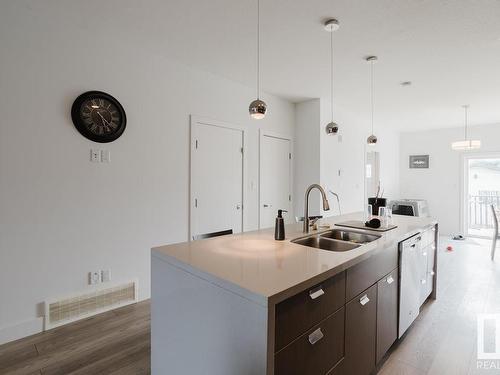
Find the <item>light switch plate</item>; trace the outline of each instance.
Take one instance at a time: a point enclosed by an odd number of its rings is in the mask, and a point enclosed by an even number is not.
[[[111,281],[111,275],[110,270],[102,270],[101,273],[101,282],[107,282]]]
[[[101,161],[101,154],[100,150],[96,149],[91,149],[90,152],[90,160],[91,162],[95,162],[97,163]]]
[[[105,163],[109,163],[111,161],[110,158],[110,151],[108,150],[101,150],[101,162]]]

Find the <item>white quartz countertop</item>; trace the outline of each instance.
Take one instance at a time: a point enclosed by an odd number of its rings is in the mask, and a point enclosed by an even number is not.
[[[289,241],[304,236],[301,223],[286,225],[286,238],[283,242],[274,240],[274,228],[157,247],[152,249],[152,261],[164,261],[250,300],[265,306],[275,304],[344,270],[378,252],[388,248],[409,237],[436,223],[435,219],[394,215],[392,222],[399,227],[386,232],[376,232],[381,238],[352,250],[343,252],[326,251],[296,244]],[[357,213],[321,219],[321,223],[333,224],[351,220],[362,220],[362,213]],[[312,231],[308,234],[323,232],[329,229],[322,229],[318,231]]]

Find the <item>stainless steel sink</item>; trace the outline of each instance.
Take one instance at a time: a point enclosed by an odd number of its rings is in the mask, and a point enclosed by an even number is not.
[[[340,241],[322,237],[317,235],[296,239],[291,241],[292,242],[301,245],[330,251],[339,252],[347,251],[352,250],[360,246],[360,245],[344,241]]]
[[[337,229],[333,229],[320,235],[324,238],[339,240],[345,241],[357,244],[363,244],[371,242],[380,238],[382,236],[378,235],[370,234],[359,232],[354,231]]]

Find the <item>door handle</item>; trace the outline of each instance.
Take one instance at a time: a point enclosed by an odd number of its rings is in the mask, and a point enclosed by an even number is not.
[[[425,279],[421,279],[421,283],[422,285],[426,284],[426,280]]]
[[[308,336],[308,339],[311,345],[314,345],[324,337],[324,335],[321,330],[321,328],[318,328],[312,333]]]
[[[241,209],[241,205],[239,204],[237,204],[236,207],[237,210],[240,210]]]
[[[391,276],[389,276],[386,280],[388,284],[392,284],[394,281],[393,277]]]
[[[269,204],[268,204],[263,204],[264,209],[265,208],[269,208],[273,206]]]
[[[365,295],[361,297],[359,301],[362,306],[366,305],[370,300],[366,294]]]
[[[312,291],[314,290],[309,291],[309,295],[312,300],[313,300],[325,294],[322,288],[321,287],[316,290]]]

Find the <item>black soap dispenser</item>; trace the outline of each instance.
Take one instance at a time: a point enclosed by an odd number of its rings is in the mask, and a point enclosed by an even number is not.
[[[279,209],[278,212],[278,216],[276,217],[275,226],[275,240],[284,240],[285,238],[285,233],[284,220],[282,216],[282,213],[288,211]]]

